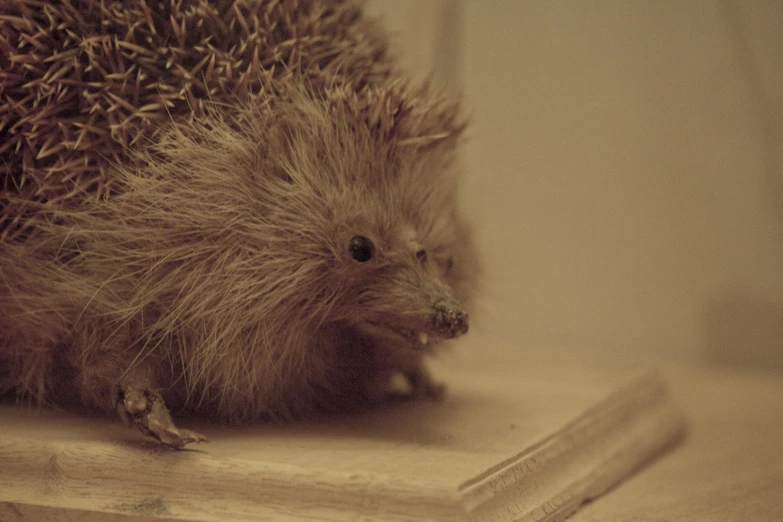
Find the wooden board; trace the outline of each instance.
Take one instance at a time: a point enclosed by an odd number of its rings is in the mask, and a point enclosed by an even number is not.
[[[202,521],[245,520],[373,520],[396,521],[515,520],[548,521],[564,519],[588,499],[597,497],[672,444],[682,432],[683,423],[659,374],[526,360],[507,350],[504,357],[453,358],[436,366],[436,374],[449,382],[450,392],[443,402],[398,403],[374,412],[311,425],[232,428],[179,423],[206,433],[212,440],[189,451],[163,450],[112,419],[80,419],[60,413],[35,414],[7,406],[0,410],[0,520],[179,520]]]

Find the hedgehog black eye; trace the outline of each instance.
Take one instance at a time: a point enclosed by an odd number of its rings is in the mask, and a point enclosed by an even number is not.
[[[446,262],[446,269],[449,270],[453,268],[455,261],[453,257],[449,257]]]
[[[367,262],[372,258],[374,251],[374,246],[371,240],[363,236],[356,236],[351,239],[349,246],[349,251],[354,259],[359,262]]]
[[[425,264],[427,261],[427,253],[425,249],[420,249],[415,254],[417,258],[420,262],[421,264]]]

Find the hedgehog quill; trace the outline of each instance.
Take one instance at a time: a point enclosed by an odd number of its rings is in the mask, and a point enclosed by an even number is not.
[[[352,2],[320,0],[123,1],[95,0],[10,0],[0,4],[0,204],[0,389],[22,402],[112,413],[162,443],[179,448],[206,438],[172,423],[168,408],[216,417],[229,422],[301,418],[383,401],[393,375],[405,375],[414,397],[438,397],[444,388],[429,377],[423,358],[468,331],[470,307],[477,290],[478,257],[457,202],[460,170],[457,154],[465,124],[457,102],[423,87],[411,86],[395,62],[381,27]]]

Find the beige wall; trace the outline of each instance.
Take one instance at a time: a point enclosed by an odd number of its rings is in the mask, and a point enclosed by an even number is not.
[[[470,175],[464,204],[474,216],[489,272],[487,300],[474,330],[475,336],[534,349],[586,351],[619,356],[729,362],[783,369],[783,3],[775,1],[697,1],[679,2],[466,0],[460,3],[431,1],[422,3],[372,2],[382,10],[398,12],[396,31],[408,41],[407,54],[418,54],[410,43],[428,35],[421,13],[437,4],[452,17],[448,24],[432,23],[436,68],[447,68],[452,84],[461,86],[473,115],[472,139],[464,155]],[[450,60],[445,48],[451,49],[459,60]]]
[[[461,1],[453,0],[363,0],[368,11],[373,16],[382,18],[394,44],[393,49],[415,80],[429,79],[438,86],[447,88],[455,92],[462,86],[463,80],[460,74],[462,56],[460,43],[463,39],[461,17],[463,6]]]

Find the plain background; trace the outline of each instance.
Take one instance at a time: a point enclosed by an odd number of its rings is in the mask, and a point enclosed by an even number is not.
[[[625,359],[723,364],[783,372],[783,1],[703,0],[649,2],[554,0],[371,0],[369,12],[384,16],[406,65],[417,77],[432,69],[436,81],[463,95],[473,122],[464,155],[467,175],[464,203],[474,223],[487,267],[487,289],[481,313],[474,322],[473,340],[516,349],[586,353]]]

